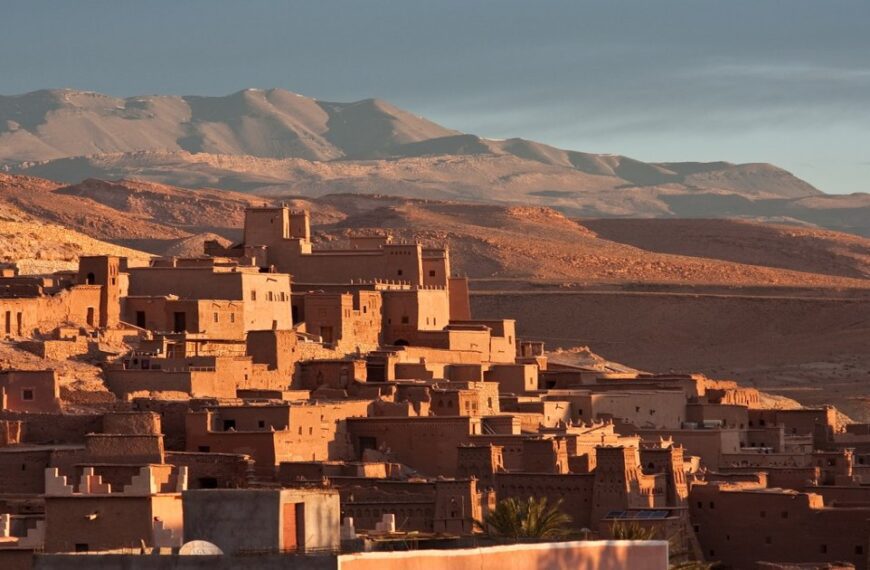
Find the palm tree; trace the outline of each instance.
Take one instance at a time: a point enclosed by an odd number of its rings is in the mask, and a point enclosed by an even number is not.
[[[669,566],[669,570],[710,570],[714,567],[714,563],[705,562],[699,561],[683,561],[685,562],[674,563]]]
[[[615,521],[611,526],[610,531],[611,537],[615,540],[654,540],[656,535],[656,529],[642,526],[636,522],[627,523],[619,521]]]
[[[642,526],[636,522],[627,523],[620,521],[616,521],[611,526],[610,533],[613,539],[620,540],[655,540],[657,533],[655,528]],[[679,557],[684,553],[677,550],[677,537],[669,538],[671,563],[668,570],[709,570],[714,567],[714,563],[692,560],[678,562],[674,562],[674,559]]]
[[[548,501],[546,497],[538,498],[530,497],[526,499],[509,498],[498,502],[495,508],[487,514],[483,522],[477,522],[477,526],[492,536],[517,540],[522,538],[543,539],[565,538],[570,532],[567,527],[571,522],[571,518],[560,510],[562,500],[557,501],[553,506],[548,505]]]

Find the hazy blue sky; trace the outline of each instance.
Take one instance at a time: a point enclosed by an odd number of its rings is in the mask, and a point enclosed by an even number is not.
[[[248,87],[281,87],[321,99],[343,101],[378,96],[452,128],[495,138],[519,136],[582,151],[625,154],[644,160],[718,160],[775,162],[828,192],[870,191],[870,4],[869,0],[632,0],[570,1],[378,0],[282,2],[274,1],[17,1],[0,1],[0,94],[14,94],[50,87],[72,87],[123,96],[143,94],[226,94]]]

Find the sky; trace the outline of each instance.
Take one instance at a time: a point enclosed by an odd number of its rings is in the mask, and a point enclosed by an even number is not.
[[[246,88],[279,87],[324,100],[349,101],[375,96],[454,129],[492,138],[522,137],[585,152],[624,154],[645,161],[691,161],[772,162],[832,194],[870,190],[870,0],[392,0],[224,1],[220,0],[78,1],[4,0],[0,4],[0,94],[11,95],[46,88],[73,88],[123,96],[152,94],[225,95]]]

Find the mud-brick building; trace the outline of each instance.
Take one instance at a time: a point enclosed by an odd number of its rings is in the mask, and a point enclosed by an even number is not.
[[[278,273],[261,273],[258,267],[219,263],[218,260],[183,259],[168,258],[154,261],[149,267],[130,268],[129,293],[123,304],[124,319],[134,325],[158,331],[210,333],[217,338],[244,338],[244,333],[251,330],[283,330],[292,328],[290,275]]]
[[[0,276],[0,338],[22,338],[48,334],[65,324],[89,329],[117,326],[119,319],[119,300],[126,290],[126,276],[122,271],[122,260],[112,256],[81,257],[78,272],[56,274],[49,276]]]
[[[57,373],[53,370],[6,370],[0,372],[0,410],[18,412],[57,412],[60,408],[60,393]]]
[[[757,560],[785,563],[798,563],[842,561],[851,562],[859,570],[868,569],[868,549],[870,545],[870,504],[829,505],[820,494],[777,488],[769,488],[753,483],[710,482],[694,484],[689,495],[691,518],[705,557],[709,560],[718,560],[732,568],[752,568]]]

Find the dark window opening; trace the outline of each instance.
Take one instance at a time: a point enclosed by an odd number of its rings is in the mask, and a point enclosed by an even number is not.
[[[375,437],[365,436],[361,436],[359,439],[359,444],[360,458],[362,458],[365,450],[369,449],[376,450],[377,448],[377,441]]]
[[[22,400],[26,401],[30,401],[34,400],[34,390],[31,388],[24,388],[26,389],[22,389]]]
[[[173,319],[173,332],[184,332],[186,329],[186,313],[182,312],[174,312]]]
[[[236,424],[235,420],[224,420],[223,423],[223,431],[227,431],[231,429],[235,430]]]
[[[146,328],[146,315],[144,311],[136,311],[136,326],[140,328]]]
[[[85,553],[89,551],[89,545],[86,543],[76,543],[75,546],[75,552],[80,553]]]
[[[198,479],[198,484],[199,488],[204,489],[213,489],[218,488],[218,482],[216,478],[212,477],[202,477]]]
[[[210,446],[198,446],[198,452],[205,453],[211,452],[210,451]]]

